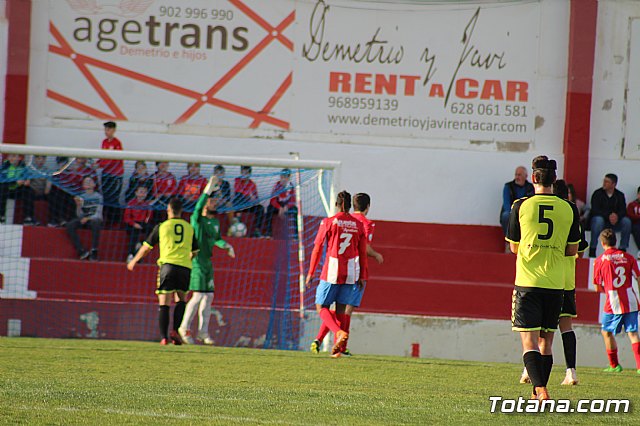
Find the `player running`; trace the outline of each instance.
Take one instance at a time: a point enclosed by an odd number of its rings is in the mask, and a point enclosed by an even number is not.
[[[194,344],[194,340],[191,335],[191,324],[197,310],[199,317],[197,340],[207,345],[213,345],[214,341],[209,335],[208,329],[211,312],[211,306],[214,295],[214,273],[211,260],[212,252],[214,246],[227,251],[228,257],[235,258],[234,248],[221,238],[219,220],[215,217],[217,205],[221,198],[219,182],[217,177],[211,176],[203,192],[197,201],[190,221],[193,228],[199,249],[198,253],[193,259],[189,290],[193,291],[191,297],[187,304],[185,314],[178,332],[184,343],[189,344]]]
[[[615,334],[621,333],[623,324],[631,342],[636,363],[637,373],[640,374],[640,340],[638,334],[638,321],[639,299],[632,284],[632,276],[637,279],[640,274],[637,262],[633,256],[621,250],[616,248],[616,236],[614,230],[606,229],[600,233],[600,242],[605,251],[594,263],[594,281],[597,291],[606,293],[606,299],[602,324],[602,333],[610,366],[603,371],[608,372],[621,372],[622,368],[619,363]]]
[[[576,369],[576,364],[577,342],[575,333],[572,327],[572,319],[577,317],[575,283],[576,259],[582,256],[585,251],[588,247],[582,226],[580,227],[581,239],[578,248],[578,252],[577,256],[566,256],[565,284],[563,304],[559,320],[559,327],[561,334],[566,365],[566,373],[561,385],[577,385],[578,381]],[[557,180],[553,186],[555,194],[563,199],[568,200],[568,186],[564,180]],[[519,383],[531,383],[525,367]]]
[[[337,215],[322,220],[315,241],[306,282],[308,287],[319,263],[321,251],[326,240],[328,245],[327,252],[319,284],[316,290],[316,308],[323,322],[330,330],[336,334],[336,340],[332,350],[332,357],[339,357],[348,340],[348,332],[343,329],[345,324],[344,313],[334,313],[329,310],[331,304],[336,302],[337,312],[344,312],[344,307],[352,301],[354,292],[362,291],[366,283],[361,274],[367,267],[366,249],[367,245],[364,228],[361,222],[348,213],[351,207],[351,195],[345,191],[341,191],[336,198]]]
[[[152,251],[154,246],[159,245],[160,253],[157,263],[159,267],[156,292],[159,303],[159,324],[161,336],[161,345],[167,345],[170,338],[174,345],[181,345],[182,341],[177,331],[182,321],[185,309],[185,294],[189,287],[192,264],[191,260],[198,249],[197,241],[194,237],[193,227],[181,217],[183,207],[181,201],[175,197],[170,199],[167,208],[168,219],[160,224],[156,225],[134,257],[127,265],[128,271],[133,271],[137,263]],[[168,334],[170,307],[172,297],[175,301],[173,320],[173,330]]]
[[[373,238],[375,223],[366,217],[369,211],[370,205],[370,196],[365,193],[358,193],[353,196],[354,213],[351,215],[363,224],[367,243],[367,257],[373,257],[379,264],[383,263],[384,259],[382,255],[373,249],[371,245]],[[351,301],[346,305],[343,318],[344,326],[341,323],[341,327],[349,334],[351,316],[355,308],[359,307],[365,288],[361,287],[355,286]],[[316,354],[320,352],[321,345],[323,340],[330,330],[323,322],[316,338],[311,344],[310,351]],[[342,355],[351,356],[350,351],[345,347],[342,351]],[[362,274],[364,280],[368,280],[368,268]],[[336,316],[342,314],[337,312]]]
[[[556,179],[556,162],[545,156],[537,156],[532,163],[535,195],[517,200],[512,207],[506,239],[510,244],[511,251],[517,254],[515,287],[512,302],[512,330],[520,332],[523,350],[523,360],[533,385],[532,399],[549,400],[547,385],[553,364],[552,347],[553,338],[562,308],[565,283],[565,256],[576,256],[580,239],[579,216],[576,206],[552,193],[552,186]]]

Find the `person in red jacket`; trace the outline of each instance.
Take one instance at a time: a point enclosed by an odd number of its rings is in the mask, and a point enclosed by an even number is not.
[[[235,212],[247,212],[255,214],[255,229],[252,236],[258,238],[262,237],[262,227],[264,216],[264,208],[260,203],[257,186],[251,178],[252,166],[240,166],[241,176],[234,179],[234,190],[235,194],[233,202]]]
[[[169,170],[169,162],[156,162],[157,171],[153,174],[153,195],[154,201],[153,203],[155,212],[154,213],[154,222],[159,223],[163,221],[166,217],[166,208],[170,199],[177,193],[177,182],[175,177]]]
[[[129,237],[127,263],[132,259],[137,251],[136,245],[139,244],[141,236],[145,236],[152,230],[152,207],[147,199],[148,191],[147,187],[141,185],[136,188],[135,193],[135,198],[127,203],[127,208],[124,213],[124,221],[127,233]]]
[[[272,192],[272,197],[267,208],[266,217],[266,232],[265,236],[269,239],[272,235],[272,223],[273,217],[276,213],[280,218],[292,218],[294,231],[294,236],[297,236],[297,223],[296,218],[297,212],[295,190],[290,180],[291,176],[291,170],[286,168],[281,171],[279,180],[274,186]],[[289,226],[287,226],[287,232],[289,233]],[[287,223],[291,221],[289,219]]]
[[[124,165],[122,160],[99,159],[96,166],[102,170],[102,191],[104,199],[104,215],[105,225],[110,224],[116,224],[120,222],[121,212],[119,198],[122,190],[124,170]],[[115,137],[116,127],[116,123],[112,121],[104,122],[104,132],[106,137],[102,142],[101,149],[106,150],[122,150],[123,146],[119,139]]]
[[[633,201],[627,205],[627,215],[632,222],[632,234],[637,247],[640,249],[640,187],[638,187],[637,192],[637,198]],[[637,254],[637,257],[640,258],[640,250]]]
[[[203,191],[208,182],[206,178],[200,174],[200,163],[188,163],[187,166],[188,174],[181,177],[178,184],[177,194],[181,197],[186,208],[189,210],[194,207],[200,195]]]

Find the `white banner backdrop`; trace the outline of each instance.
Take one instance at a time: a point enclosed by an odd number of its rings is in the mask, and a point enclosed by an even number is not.
[[[540,14],[539,2],[450,5],[397,5],[356,1],[228,0],[142,0],[134,1],[98,0],[50,0],[45,115],[51,119],[93,120],[105,119],[172,126],[172,133],[191,127],[249,129],[268,131],[424,139],[425,147],[431,139],[520,142],[533,141]],[[37,1],[33,8],[46,5]]]

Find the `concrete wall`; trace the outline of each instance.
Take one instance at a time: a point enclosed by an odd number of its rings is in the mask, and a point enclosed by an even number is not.
[[[6,0],[0,0],[0,99],[5,100],[5,93],[7,66],[8,40],[8,22],[6,16]],[[0,104],[0,136],[4,131],[4,121],[5,103],[3,100]]]
[[[638,117],[625,117],[627,103],[626,94],[629,69],[631,55],[640,55],[640,50],[631,51],[629,42],[631,33],[630,19],[640,17],[640,3],[635,1],[599,0],[596,49],[593,85],[593,98],[591,114],[591,131],[589,173],[589,194],[601,186],[604,174],[612,172],[619,176],[618,188],[626,194],[627,202],[636,198],[636,188],[640,185],[639,164],[637,160],[623,158],[623,143],[637,145],[639,140],[625,140],[628,122],[637,121]]]
[[[374,219],[419,222],[490,225],[497,225],[502,186],[505,181],[512,179],[515,166],[529,164],[533,156],[544,153],[563,163],[562,146],[564,127],[568,41],[569,1],[541,0],[539,51],[529,53],[537,56],[538,67],[536,77],[535,109],[537,115],[534,139],[524,153],[508,144],[491,144],[487,147],[477,146],[470,141],[462,141],[465,149],[440,149],[403,146],[402,142],[388,138],[369,143],[357,138],[337,140],[328,136],[284,135],[280,138],[253,138],[172,134],[153,126],[122,124],[118,133],[127,150],[136,150],[278,157],[288,157],[289,151],[299,151],[302,158],[339,160],[343,162],[341,186],[351,191],[371,193],[374,202],[370,214]],[[36,145],[60,145],[74,147],[98,147],[102,138],[101,123],[98,119],[90,126],[71,125],[63,120],[53,121],[46,118],[43,109],[45,98],[48,35],[40,29],[47,28],[46,8],[35,3],[32,28],[40,28],[32,34],[31,78],[28,143]],[[431,141],[431,146],[454,146],[450,141]]]
[[[405,356],[411,356],[413,343],[420,344],[420,357],[489,362],[499,362],[522,363],[522,352],[519,334],[511,331],[510,320],[475,320],[459,318],[427,317],[396,315],[370,314],[358,312],[352,317],[349,347],[353,353]],[[599,325],[578,325],[574,327],[577,337],[577,367],[606,367],[608,362]],[[617,337],[620,363],[625,369],[635,369],[635,362],[629,339],[626,335],[622,334]],[[560,333],[556,332],[553,348],[556,369],[564,368],[564,357]]]

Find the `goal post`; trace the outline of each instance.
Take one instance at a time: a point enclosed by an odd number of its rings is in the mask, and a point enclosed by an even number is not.
[[[0,144],[0,153],[18,162],[11,170],[23,170],[22,175],[0,173],[0,185],[12,188],[5,211],[14,210],[11,222],[0,225],[4,248],[0,252],[0,272],[3,282],[0,301],[0,336],[8,323],[20,325],[21,335],[154,340],[157,335],[154,316],[155,256],[131,274],[123,268],[134,239],[128,221],[132,216],[149,218],[149,225],[159,222],[166,207],[162,202],[161,167],[165,167],[173,182],[173,194],[183,198],[187,213],[191,213],[204,182],[213,173],[216,166],[222,166],[231,191],[229,199],[217,210],[223,236],[236,250],[237,260],[227,258],[224,251],[214,248],[215,292],[210,332],[218,345],[294,349],[305,347],[317,322],[311,295],[304,287],[304,274],[319,221],[332,213],[331,205],[339,186],[340,162],[301,159],[296,155],[286,158],[198,155],[192,154],[103,150],[8,144]],[[97,183],[95,191],[102,196],[103,217],[95,258],[80,259],[69,228],[76,212],[87,204],[85,183],[87,176]],[[245,197],[243,166],[251,166],[251,177],[257,198]],[[73,229],[81,246],[88,251],[93,241],[93,230]],[[36,194],[36,189],[20,187],[17,182],[42,180],[52,190],[46,194]],[[131,184],[139,164],[147,166],[147,189],[136,193],[143,179]],[[248,235],[227,236],[231,221],[247,223]],[[277,208],[279,202],[291,202],[291,210]],[[68,209],[62,215],[53,208],[54,203]],[[34,216],[28,224],[24,220],[31,207]],[[119,175],[113,172],[116,163],[123,165]],[[284,177],[284,169],[291,169],[289,182]],[[295,200],[288,200],[287,190],[294,194]]]

